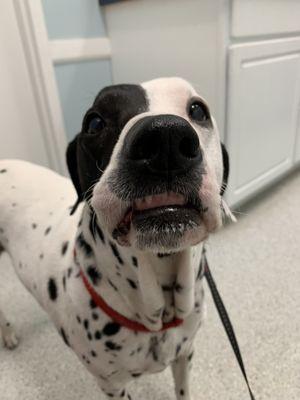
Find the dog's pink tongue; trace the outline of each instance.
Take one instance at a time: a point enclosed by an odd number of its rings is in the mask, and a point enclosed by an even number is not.
[[[158,195],[148,196],[144,198],[135,200],[135,208],[138,210],[143,210],[165,206],[176,205],[184,205],[185,203],[185,199],[183,195],[174,193],[175,192],[170,192],[161,194]]]

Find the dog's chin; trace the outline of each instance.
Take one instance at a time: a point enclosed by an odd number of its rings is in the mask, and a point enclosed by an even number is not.
[[[160,207],[131,212],[129,226],[127,223],[127,228],[121,225],[114,233],[115,238],[121,246],[133,246],[143,251],[160,252],[174,252],[198,243],[202,241],[207,237],[208,233],[201,214],[199,211],[192,207],[175,205],[169,205]]]
[[[92,205],[97,215],[99,221],[121,246],[131,246],[143,251],[156,252],[175,252],[196,244],[206,239],[209,234],[221,225],[221,210],[217,195],[207,199],[198,195],[185,197],[181,194],[172,192],[166,192],[135,199],[130,201],[120,201],[113,193],[108,191],[106,197],[103,190],[93,194]]]

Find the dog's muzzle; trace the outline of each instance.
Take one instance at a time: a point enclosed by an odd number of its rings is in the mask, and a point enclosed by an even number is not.
[[[175,242],[189,229],[195,228],[201,224],[201,217],[205,210],[202,206],[198,193],[201,182],[201,168],[203,160],[202,152],[197,133],[185,119],[174,115],[159,115],[144,117],[133,125],[127,134],[119,158],[119,170],[116,180],[112,182],[112,189],[123,201],[130,201],[131,205],[114,231],[114,237],[126,236],[132,226],[138,234],[140,243],[143,247],[150,243],[160,243],[162,247],[169,247],[171,238],[172,246],[176,246]],[[126,187],[126,191],[122,190]]]

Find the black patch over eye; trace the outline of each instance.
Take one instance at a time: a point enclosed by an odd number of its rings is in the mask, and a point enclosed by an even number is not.
[[[105,127],[105,123],[103,119],[99,114],[95,113],[91,113],[86,117],[84,129],[85,131],[86,132],[90,134],[96,134],[100,131]]]
[[[191,102],[188,109],[188,113],[191,119],[199,123],[204,123],[210,119],[210,115],[207,106],[199,100],[196,100]]]

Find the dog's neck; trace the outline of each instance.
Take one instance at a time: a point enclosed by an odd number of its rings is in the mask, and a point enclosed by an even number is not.
[[[202,245],[200,245],[172,254],[157,254],[138,251],[130,247],[120,247],[98,224],[96,216],[86,203],[83,208],[82,218],[78,228],[76,247],[77,260],[95,291],[105,299],[109,299],[109,305],[121,314],[130,319],[141,323],[151,330],[156,331],[162,328],[162,324],[171,321],[176,317],[182,319],[186,318],[194,309],[195,301],[195,283],[199,277],[199,262]]]

